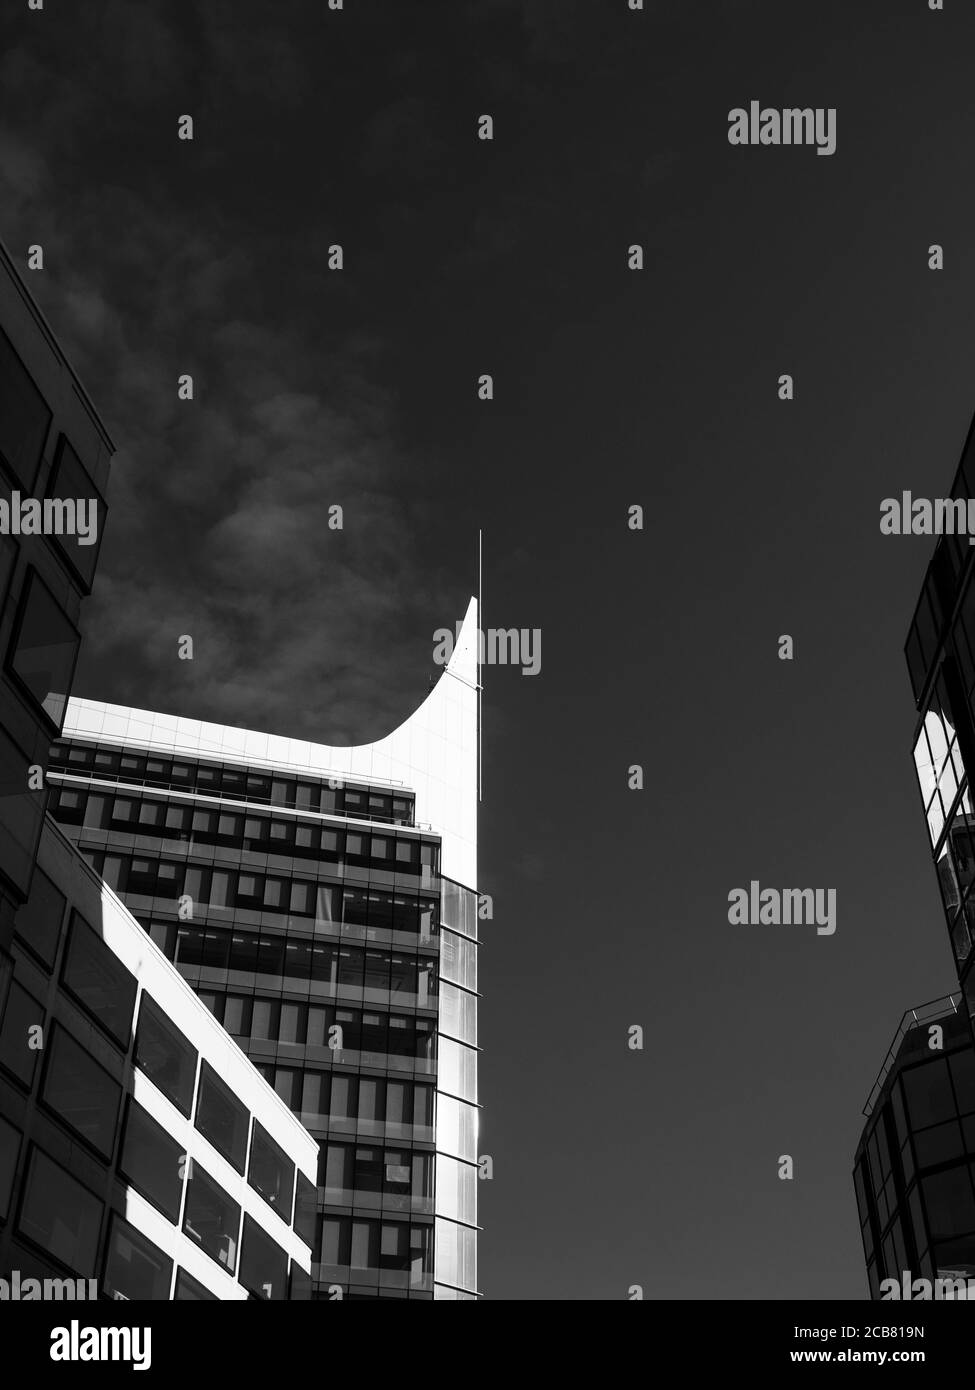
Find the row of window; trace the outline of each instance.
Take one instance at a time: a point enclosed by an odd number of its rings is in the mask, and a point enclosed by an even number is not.
[[[879,1113],[853,1173],[866,1260],[874,1259],[878,1246],[890,1270],[898,1260],[897,1272],[914,1267],[911,1253],[924,1254],[931,1240],[941,1240],[975,1229],[975,1194],[968,1174],[968,1159],[975,1148],[975,1054],[967,1047],[904,1069],[892,1083],[887,1101]],[[913,1245],[905,1240],[905,1223],[913,1232]],[[926,1040],[926,1033],[919,1029],[919,1045]]]
[[[132,1060],[179,1111],[189,1118],[197,1089],[196,1126],[239,1172],[243,1174],[251,1114],[204,1059],[197,1091],[198,1052],[148,993],[142,992]],[[103,1158],[111,1159],[123,1088],[62,1028],[56,1024],[49,1043],[41,1099]],[[62,972],[62,986],[123,1052],[128,1050],[137,987],[136,980],[79,913],[73,911]],[[32,1044],[44,1022],[45,1008],[16,980],[11,983],[0,1036],[0,1064],[27,1088],[32,1087],[39,1049]],[[254,1119],[248,1180],[283,1220],[290,1224],[295,1165]]]
[[[340,1201],[351,1193],[359,1194],[368,1193],[424,1199],[433,1197],[434,1155],[379,1146],[329,1143],[321,1146],[319,1157],[318,1186],[325,1189],[325,1203]]]
[[[226,971],[273,976],[292,981],[316,981],[330,991],[367,1002],[386,1003],[425,1008],[437,1007],[437,958],[408,954],[378,947],[365,947],[266,932],[239,931],[228,928],[177,927],[174,960],[177,966],[191,966]]]
[[[271,775],[235,764],[196,761],[128,751],[111,745],[63,740],[51,748],[51,765],[68,772],[89,771],[95,776],[147,785],[197,791],[204,794],[316,812],[412,825],[414,800],[412,793],[382,790],[351,784],[331,788],[325,780],[319,782],[299,781],[283,775]]]
[[[35,1144],[29,1153],[16,1225],[18,1232],[80,1278],[93,1278],[106,1203]],[[187,1187],[183,1231],[258,1299],[283,1299],[287,1297],[288,1256],[251,1216],[245,1214],[241,1233],[238,1209],[197,1165]],[[173,1261],[118,1213],[113,1211],[102,1269],[101,1291],[106,1297],[133,1300],[168,1300],[173,1282]],[[10,1215],[13,1176],[23,1135],[0,1119],[0,1219]],[[173,1297],[180,1300],[213,1300],[217,1297],[184,1270],[178,1270]],[[147,1135],[132,1126],[130,1112],[125,1151],[126,1163],[141,1164],[140,1147],[145,1148]],[[310,1247],[320,1238],[312,1200],[304,1224],[304,1237]],[[172,1173],[183,1170],[184,1159],[172,1163]],[[153,1123],[143,1111],[139,1124]],[[176,1149],[175,1142],[162,1130],[158,1131]],[[236,1247],[242,1234],[239,1263]]]
[[[347,865],[431,878],[438,872],[439,846],[433,842],[387,834],[337,829],[295,819],[280,820],[209,808],[199,808],[188,803],[135,798],[62,785],[53,791],[49,808],[56,819],[63,824],[82,825],[89,830],[113,830],[158,838],[180,839],[195,844],[216,845],[250,852],[303,858],[342,866]]]
[[[437,934],[438,924],[437,898],[365,888],[341,888],[336,885],[295,880],[233,870],[211,869],[179,862],[84,850],[85,859],[119,896],[136,895],[169,899],[176,910],[181,897],[211,909],[243,909],[313,920],[315,927],[339,929],[346,924],[387,932],[396,931],[423,938]]]
[[[33,496],[44,444],[53,418],[50,408],[6,335],[0,332],[0,458],[25,495]],[[58,440],[54,463],[46,490],[46,497],[56,499],[91,499],[97,507],[97,529],[93,543],[82,545],[79,536],[52,534],[51,541],[89,593],[104,529],[106,510],[104,502],[67,438],[62,433]]]
[[[436,1021],[411,1015],[388,1014],[326,1005],[307,1005],[275,999],[229,994],[200,990],[198,996],[232,1037],[265,1040],[311,1047],[329,1047],[338,1052],[350,1050],[433,1061],[436,1056]]]
[[[433,1226],[368,1218],[320,1217],[321,1233],[319,1246],[321,1263],[326,1266],[341,1266],[356,1270],[373,1270],[407,1273],[411,1283],[432,1272]]]
[[[60,730],[72,681],[81,636],[36,570],[29,568],[26,573],[5,662],[5,669],[53,729]]]
[[[433,1139],[435,1089],[433,1085],[389,1078],[351,1075],[332,1071],[275,1065],[254,1060],[253,1065],[291,1110],[317,1131],[335,1126],[342,1133],[352,1133],[358,1124],[373,1129],[377,1126],[396,1127],[401,1131],[409,1127],[429,1132],[415,1137]]]

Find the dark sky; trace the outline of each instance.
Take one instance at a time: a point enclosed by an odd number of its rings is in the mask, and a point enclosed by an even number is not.
[[[850,1168],[865,1099],[902,1011],[955,985],[909,752],[914,715],[902,648],[931,541],[879,535],[880,500],[906,489],[931,498],[947,492],[975,403],[971,61],[975,7],[958,0],[931,14],[925,0],[648,0],[642,14],[615,0],[351,0],[336,14],[321,0],[48,0],[43,13],[3,0],[0,233],[16,258],[41,242],[47,267],[29,280],[118,441],[109,523],[75,693],[332,742],[373,740],[400,722],[428,690],[434,631],[461,616],[474,582],[477,527],[484,528],[484,625],[542,629],[542,674],[486,670],[480,886],[496,900],[482,955],[482,1153],[493,1155],[495,1179],[481,1184],[481,1287],[493,1299],[620,1299],[637,1283],[648,1298],[837,1298],[866,1296]],[[728,146],[728,111],[754,98],[769,106],[836,107],[838,152]],[[728,925],[728,892],[750,882],[837,889],[837,931]],[[196,401],[176,400],[179,373],[194,373]],[[629,243],[644,243],[646,270],[626,271]],[[475,399],[479,373],[494,373],[496,400]],[[495,117],[494,143],[475,140],[479,114]],[[776,399],[781,372],[796,376],[796,401]],[[345,246],[346,270],[326,270],[329,243]],[[632,502],[647,509],[643,534],[626,530]],[[930,243],[944,243],[946,270],[926,268]],[[645,790],[626,790],[629,764],[645,766]],[[795,662],[777,660],[779,634],[795,637]],[[195,661],[176,660],[181,633],[194,635]],[[332,503],[345,507],[344,533],[326,530]],[[194,115],[194,142],[175,138],[182,113]],[[777,1179],[781,1153],[795,1158],[795,1181]],[[645,1050],[626,1048],[633,1023],[645,1027]]]

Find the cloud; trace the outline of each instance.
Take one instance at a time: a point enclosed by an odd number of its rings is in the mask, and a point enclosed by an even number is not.
[[[58,55],[13,49],[2,60],[16,93],[0,145],[2,231],[16,259],[30,240],[44,243],[47,269],[30,283],[120,447],[109,489],[109,519],[94,593],[84,606],[85,647],[76,690],[91,696],[335,742],[376,738],[400,722],[425,693],[434,632],[447,606],[421,559],[433,549],[425,500],[410,488],[416,472],[395,443],[395,402],[367,375],[383,337],[361,322],[331,327],[326,293],[318,315],[302,304],[301,265],[315,265],[319,247],[308,242],[295,263],[288,304],[266,299],[264,267],[270,244],[278,257],[304,233],[282,227],[279,241],[238,221],[219,204],[174,199],[146,162],[127,183],[99,178],[100,97],[63,78]],[[145,46],[147,94],[193,65],[186,41],[159,5],[140,7],[138,25],[119,4],[105,7],[103,63],[134,64]],[[262,80],[262,34],[247,32],[238,46],[221,25],[229,7],[214,6],[198,35],[238,90],[258,90]],[[293,95],[303,85],[290,44],[280,35],[267,48],[272,86]],[[377,160],[395,158],[400,135],[391,128],[372,145]],[[187,371],[195,378],[194,402],[177,399],[177,377]],[[185,633],[194,638],[194,660],[179,661],[176,642]],[[329,506],[344,508],[344,531],[329,530]],[[57,114],[34,119],[53,91]],[[122,80],[126,90],[137,85],[130,66]],[[419,111],[406,134],[424,131]]]

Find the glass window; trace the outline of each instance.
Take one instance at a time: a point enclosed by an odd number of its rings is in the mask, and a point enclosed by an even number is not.
[[[43,1041],[43,1032],[31,1032],[44,1024],[44,1007],[17,982],[10,983],[0,1034],[0,1064],[16,1077],[28,1089],[32,1086],[37,1061]]]
[[[19,1223],[20,1231],[81,1277],[90,1278],[95,1276],[95,1261],[103,1203],[63,1168],[35,1146],[31,1151]]]
[[[194,1163],[187,1191],[183,1225],[184,1232],[233,1276],[235,1270],[240,1214],[240,1207],[198,1163]]]
[[[165,1301],[169,1299],[173,1262],[153,1243],[116,1213],[112,1216],[111,1232],[106,1256],[103,1289],[112,1297],[135,1301]]]
[[[476,1190],[478,1169],[473,1165],[462,1163],[445,1155],[438,1154],[436,1162],[437,1201],[436,1209],[439,1215],[465,1221],[473,1226],[476,1222]]]
[[[939,1058],[904,1071],[902,1077],[907,1106],[912,1125],[916,1129],[953,1117],[956,1112],[949,1078],[947,1058]]]
[[[351,1246],[351,1219],[345,1218],[325,1217],[323,1222],[321,1260],[325,1265],[346,1265],[350,1264]]]
[[[239,1276],[239,1282],[258,1298],[269,1300],[283,1300],[287,1298],[287,1255],[250,1215],[245,1215],[244,1221]]]
[[[185,1116],[190,1115],[198,1053],[148,994],[144,991],[141,999],[135,1049],[135,1063]]]
[[[8,655],[8,665],[60,733],[81,636],[36,572],[31,569],[26,582]]]
[[[440,968],[442,978],[471,990],[477,990],[477,948],[474,942],[451,931],[444,930],[441,934],[441,945]]]
[[[62,434],[58,447],[58,453],[47,491],[47,497],[83,503],[84,511],[78,516],[76,529],[80,534],[66,534],[54,538],[69,564],[80,578],[86,589],[90,590],[93,581],[107,513],[104,501],[71,445]],[[82,536],[82,520],[85,524]]]
[[[460,1041],[475,1047],[477,1042],[476,1023],[476,996],[468,993],[449,983],[442,981],[440,988],[440,1018],[441,1030]]]
[[[52,416],[44,398],[6,335],[0,332],[0,454],[18,482],[29,491],[33,488],[44,443],[46,439]]]
[[[119,1168],[134,1188],[174,1223],[178,1220],[183,1174],[186,1156],[178,1142],[134,1099],[129,1099]]]
[[[935,1126],[915,1134],[915,1145],[917,1164],[919,1168],[933,1167],[948,1161],[956,1160],[964,1155],[964,1149],[961,1128],[957,1121],[951,1121],[944,1124]]]
[[[256,1119],[254,1123],[248,1178],[250,1185],[255,1188],[269,1205],[290,1225],[291,1207],[293,1194],[295,1165]]]
[[[211,1292],[202,1284],[182,1269],[178,1268],[174,1296],[174,1301],[219,1301],[216,1295]]]
[[[61,1027],[56,1026],[49,1044],[41,1098],[77,1133],[105,1158],[110,1158],[113,1152],[122,1087]]]
[[[317,1199],[317,1190],[315,1185],[298,1170],[294,1220],[294,1231],[310,1248],[314,1248],[314,1241],[316,1225]]]
[[[227,1032],[235,1036],[245,1036],[250,1034],[251,1002],[249,998],[229,994],[226,999],[224,1022],[224,1027]]]
[[[245,1165],[249,1122],[249,1111],[205,1060],[202,1064],[195,1126],[233,1166],[238,1172],[243,1173]]]
[[[447,1283],[471,1290],[476,1290],[476,1250],[475,1233],[472,1229],[438,1217],[436,1224],[436,1247],[437,1277]]]
[[[950,1169],[924,1177],[920,1180],[928,1219],[929,1234],[932,1240],[949,1239],[959,1234],[975,1229],[975,1206],[967,1164],[962,1164]]]
[[[373,1269],[378,1267],[380,1223],[375,1220],[353,1219],[352,1223],[350,1264],[355,1269]]]
[[[28,786],[28,771],[30,761],[0,728],[0,858],[7,876],[26,893],[31,876],[44,815],[46,798],[44,793],[30,790]]]
[[[5,1221],[9,1214],[10,1201],[12,1194],[14,1176],[20,1148],[21,1132],[0,1116],[0,1221]],[[301,1194],[301,1182],[299,1182],[299,1194]],[[298,1231],[305,1238],[304,1232]]]
[[[282,1002],[281,1007],[278,1040],[282,1042],[297,1044],[303,1042],[303,1006],[298,1004]]]
[[[86,1010],[123,1048],[127,1048],[131,1033],[131,1024],[136,992],[136,980],[118,958],[79,914],[73,913],[63,978],[64,984]]]

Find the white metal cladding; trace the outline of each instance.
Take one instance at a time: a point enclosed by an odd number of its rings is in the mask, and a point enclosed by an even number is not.
[[[63,727],[63,737],[109,741],[154,750],[225,759],[268,768],[363,779],[411,789],[416,795],[415,819],[432,826],[442,839],[441,864],[443,874],[472,889],[476,886],[478,731],[478,615],[477,600],[471,597],[458,640],[442,676],[418,708],[395,731],[374,743],[342,748],[82,699],[70,698]]]

